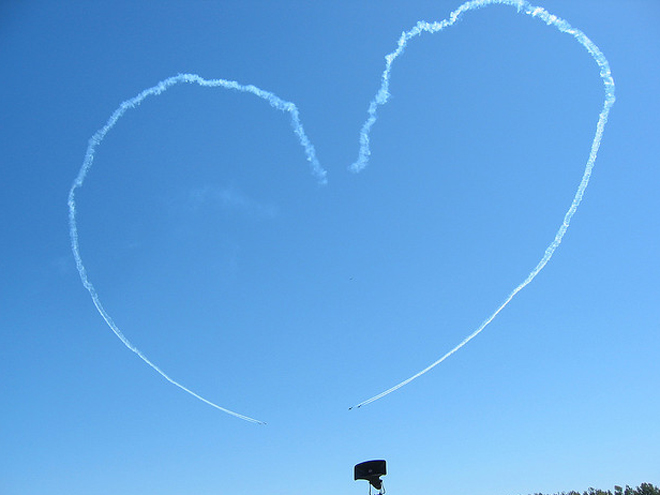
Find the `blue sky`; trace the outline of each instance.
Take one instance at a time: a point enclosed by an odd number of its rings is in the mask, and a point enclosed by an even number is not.
[[[415,39],[393,68],[390,99],[373,130],[371,163],[359,175],[347,171],[358,153],[358,135],[384,68],[384,57],[418,20],[443,20],[460,2],[404,2],[13,2],[0,7],[2,218],[0,369],[0,493],[70,494],[367,493],[365,484],[352,481],[352,465],[375,457],[389,460],[388,493],[523,494],[660,481],[660,428],[657,421],[660,336],[658,150],[660,7],[653,1],[547,1],[539,4],[585,32],[609,58],[618,94],[587,193],[560,248],[546,268],[483,333],[433,371],[386,398],[356,411],[347,408],[401,381],[440,357],[475,329],[531,271],[553,238],[580,180],[604,97],[596,63],[575,40],[508,7],[492,6],[469,14],[447,31]],[[225,415],[168,384],[117,339],[99,316],[78,277],[69,242],[66,197],[84,158],[87,142],[121,103],[163,79],[184,72],[255,85],[297,105],[305,129],[329,178],[326,186],[317,184],[286,116],[252,95],[187,85],[176,86],[125,115],[98,149],[96,161],[77,199],[81,254],[103,303],[127,337],[170,376],[215,403],[269,423],[260,427]]]

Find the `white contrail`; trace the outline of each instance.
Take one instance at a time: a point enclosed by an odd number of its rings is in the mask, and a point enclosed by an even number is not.
[[[265,424],[261,421],[235,412],[220,406],[202,397],[171,378],[150,360],[126,338],[102,304],[94,286],[89,279],[80,254],[76,216],[75,194],[77,189],[83,186],[84,181],[93,163],[96,150],[107,134],[127,111],[136,108],[146,97],[159,95],[175,84],[184,83],[194,83],[207,87],[219,87],[253,94],[265,100],[276,109],[289,113],[293,129],[305,151],[313,173],[323,185],[326,181],[326,173],[317,160],[313,146],[305,133],[299,118],[298,108],[292,103],[285,101],[273,94],[251,85],[242,85],[236,82],[221,79],[207,80],[195,74],[180,74],[159,82],[156,86],[146,89],[134,97],[123,102],[110,117],[104,126],[90,138],[82,166],[68,194],[69,226],[71,245],[77,268],[83,284],[89,293],[98,311],[110,328],[126,347],[132,351],[164,378],[174,385],[211,406],[235,417],[254,423]]]
[[[572,202],[553,240],[546,249],[544,255],[525,280],[514,289],[503,302],[477,329],[456,346],[439,359],[409,378],[386,390],[350,408],[357,408],[371,403],[395,391],[431,370],[465,345],[485,329],[519,292],[527,286],[546,265],[561,242],[578,207],[589,182],[610,110],[615,101],[615,88],[608,61],[598,47],[581,31],[572,27],[569,23],[539,7],[534,6],[523,0],[473,0],[465,3],[452,12],[446,20],[430,23],[421,20],[415,27],[401,35],[396,50],[386,56],[386,68],[382,75],[382,85],[369,106],[367,119],[363,125],[360,135],[360,148],[357,161],[351,165],[351,171],[360,172],[367,164],[370,156],[369,133],[377,118],[377,107],[386,103],[389,97],[390,72],[394,60],[402,54],[409,40],[424,32],[435,33],[455,24],[462,14],[492,4],[498,4],[516,7],[519,13],[523,13],[539,19],[565,33],[574,37],[589,53],[598,64],[605,91],[605,99],[597,124],[589,155],[582,178]]]

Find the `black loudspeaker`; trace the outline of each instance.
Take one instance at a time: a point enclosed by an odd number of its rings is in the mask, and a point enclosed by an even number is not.
[[[354,470],[354,480],[367,480],[375,489],[380,490],[382,487],[382,481],[379,477],[387,474],[386,467],[386,460],[371,460],[373,461],[368,461],[355,465]]]

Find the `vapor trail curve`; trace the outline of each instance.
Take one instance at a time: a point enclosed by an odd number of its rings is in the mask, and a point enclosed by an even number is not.
[[[419,372],[388,389],[350,408],[359,408],[378,400],[410,383],[417,378],[427,373],[464,346],[486,328],[509,303],[512,299],[530,283],[547,264],[560,244],[581,201],[590,179],[610,110],[615,101],[615,87],[608,61],[598,47],[581,31],[573,27],[566,21],[548,12],[541,7],[534,6],[524,0],[472,0],[464,3],[451,13],[448,18],[438,22],[419,21],[416,26],[401,35],[396,50],[386,56],[386,66],[382,76],[382,84],[368,108],[368,117],[361,129],[358,159],[349,167],[352,171],[359,172],[367,165],[371,154],[369,136],[372,128],[377,119],[377,109],[388,101],[390,95],[389,91],[390,75],[393,62],[403,53],[409,41],[424,32],[435,33],[455,24],[464,13],[493,4],[515,6],[518,12],[529,15],[557,28],[560,32],[573,36],[589,53],[598,65],[605,92],[605,99],[600,113],[591,147],[582,178],[571,204],[564,216],[563,221],[541,259],[524,281],[517,286],[491,315],[473,332],[451,350]]]
[[[305,152],[307,159],[311,166],[312,172],[322,184],[326,183],[326,172],[321,166],[315,155],[315,149],[305,133],[299,118],[299,113],[295,104],[281,99],[274,94],[251,85],[243,85],[233,81],[218,79],[208,80],[194,74],[181,74],[163,80],[153,87],[144,90],[136,96],[121,103],[102,128],[97,131],[90,139],[82,166],[68,193],[69,228],[71,247],[82,283],[89,293],[96,308],[110,328],[126,347],[137,355],[160,375],[172,384],[205,403],[227,414],[252,423],[265,424],[264,422],[238,413],[211,402],[173,379],[150,360],[126,338],[102,304],[99,295],[89,278],[80,253],[76,215],[75,193],[77,189],[82,187],[85,179],[94,161],[96,150],[107,134],[127,111],[136,108],[148,97],[157,96],[176,84],[183,83],[194,83],[205,87],[229,89],[252,94],[267,101],[272,107],[290,114],[293,130]]]

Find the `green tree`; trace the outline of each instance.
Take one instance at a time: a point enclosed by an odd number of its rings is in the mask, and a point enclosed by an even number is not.
[[[554,495],[660,495],[660,488],[649,483],[642,483],[638,488],[632,488],[628,485],[626,485],[625,489],[618,485],[614,485],[614,494],[610,491],[605,491],[591,487],[582,493],[576,491],[564,492]],[[541,493],[536,493],[533,495],[545,495]]]
[[[643,483],[637,488],[636,493],[636,495],[660,495],[660,488],[657,487],[649,483]]]

